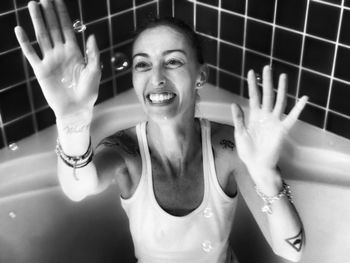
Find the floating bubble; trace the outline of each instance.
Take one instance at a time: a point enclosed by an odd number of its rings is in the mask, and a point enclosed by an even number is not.
[[[120,52],[116,52],[112,58],[111,57],[111,62],[113,66],[113,68],[117,71],[122,71],[128,68],[130,63],[129,64],[129,60],[125,54]]]
[[[70,81],[64,78],[63,79],[62,77],[61,82],[65,87],[70,89],[74,87],[75,85],[76,84],[72,81]]]
[[[73,24],[73,28],[76,33],[81,33],[85,31],[86,29],[86,25],[85,25],[79,20],[75,20]]]
[[[260,74],[258,73],[256,73],[256,78],[257,82],[261,83],[262,82],[262,78]]]
[[[208,240],[207,240],[203,242],[202,245],[202,249],[206,252],[210,252],[213,248],[212,243]]]
[[[207,207],[203,212],[204,217],[209,218],[213,216],[213,213],[211,208],[209,207]]]
[[[15,219],[17,215],[16,214],[15,212],[11,211],[10,213],[9,211],[9,216],[11,219]]]
[[[10,150],[14,151],[18,150],[19,147],[18,146],[16,143],[10,143],[8,147],[9,147]]]

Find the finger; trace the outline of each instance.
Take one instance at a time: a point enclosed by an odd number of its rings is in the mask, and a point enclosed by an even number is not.
[[[53,4],[51,0],[42,0],[41,2],[44,12],[47,23],[48,29],[52,39],[54,46],[55,44],[56,43],[62,43],[62,39],[59,25],[57,19]]]
[[[253,70],[249,70],[247,77],[248,79],[248,84],[249,98],[249,102],[250,108],[254,109],[255,108],[259,108],[260,106],[260,96],[257,85],[256,81],[256,77],[254,72]]]
[[[94,35],[90,35],[88,38],[86,46],[87,48],[86,52],[88,60],[88,64],[87,65],[90,69],[95,70],[100,70],[100,57],[99,48],[98,50],[96,39]]]
[[[15,34],[19,43],[23,53],[33,68],[41,61],[31,44],[24,30],[20,26],[16,26],[15,29]]]
[[[272,110],[272,107],[274,99],[273,82],[272,75],[272,71],[270,66],[268,65],[263,68],[263,94],[262,109],[269,112]]]
[[[63,33],[65,41],[76,42],[76,38],[74,33],[72,23],[65,5],[62,0],[56,0],[55,2],[59,18],[60,23]]]
[[[28,7],[30,15],[34,28],[37,40],[41,49],[43,55],[45,55],[45,52],[52,48],[51,42],[50,41],[50,37],[45,26],[45,25],[38,3],[34,2],[35,1],[31,1],[28,3]]]
[[[274,114],[278,117],[280,118],[284,112],[286,105],[286,98],[288,82],[287,79],[287,75],[285,74],[281,74],[279,78],[278,89],[276,101],[273,113]]]
[[[245,131],[246,130],[244,122],[244,114],[241,108],[241,107],[234,103],[232,104],[231,105],[231,109],[233,121],[233,124],[235,128],[235,134],[238,135],[242,135]]]
[[[304,108],[308,99],[308,97],[307,96],[303,96],[297,103],[293,108],[291,111],[283,121],[283,124],[286,128],[288,130],[294,125],[298,118],[300,114]]]

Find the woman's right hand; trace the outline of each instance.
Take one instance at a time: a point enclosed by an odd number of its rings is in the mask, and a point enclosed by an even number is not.
[[[54,0],[54,5],[52,0],[41,0],[42,9],[45,16],[46,26],[38,3],[33,1],[29,2],[28,7],[36,36],[43,57],[41,60],[38,55],[30,43],[24,29],[18,26],[14,29],[22,50],[32,67],[46,99],[49,105],[53,110],[57,119],[63,119],[66,117],[73,117],[81,112],[87,112],[92,113],[93,107],[98,95],[98,88],[101,76],[99,57],[99,51],[94,36],[90,36],[87,41],[87,63],[82,55],[76,40],[72,24],[65,6],[62,0]]]

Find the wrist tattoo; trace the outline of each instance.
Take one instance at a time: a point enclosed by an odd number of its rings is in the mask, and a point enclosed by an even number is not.
[[[224,149],[230,148],[232,151],[234,150],[235,146],[234,142],[231,142],[233,141],[223,139],[223,140],[220,141],[220,145],[222,145]]]
[[[301,229],[299,233],[295,236],[287,239],[284,240],[297,251],[299,252],[301,249],[303,245],[303,229]]]
[[[134,142],[132,138],[123,131],[120,131],[104,139],[99,143],[97,147],[101,145],[103,145],[109,147],[118,147],[128,154],[135,156],[139,155],[140,153],[138,145]]]
[[[68,125],[63,128],[64,131],[68,134],[79,133],[84,132],[88,130],[89,130],[90,126],[90,122],[89,124],[73,125]]]

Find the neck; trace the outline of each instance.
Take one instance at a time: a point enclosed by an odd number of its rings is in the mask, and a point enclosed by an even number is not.
[[[198,152],[200,144],[200,125],[197,124],[193,116],[191,118],[175,121],[155,122],[151,120],[148,122],[147,135],[151,152],[165,167],[173,171],[176,170],[176,174],[182,174],[182,171],[187,168],[188,165]]]

